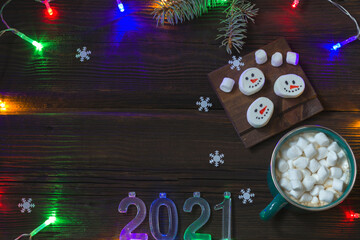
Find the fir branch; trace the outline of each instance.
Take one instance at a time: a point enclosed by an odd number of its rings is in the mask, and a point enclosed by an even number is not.
[[[249,19],[254,23],[254,17],[258,14],[258,9],[254,9],[255,5],[245,0],[233,0],[229,7],[224,11],[226,14],[226,19],[221,20],[220,24],[224,26],[218,29],[220,33],[216,39],[223,39],[220,46],[225,46],[228,54],[232,54],[232,50],[235,49],[238,53],[241,50],[245,42],[244,42],[247,24]]]
[[[209,8],[217,6],[222,5],[227,1],[225,0],[155,0],[156,7],[152,13],[157,22],[157,27],[159,24],[164,25],[166,20],[169,24],[173,25],[184,22],[184,21],[188,20],[188,21],[200,16],[208,11],[208,7]]]

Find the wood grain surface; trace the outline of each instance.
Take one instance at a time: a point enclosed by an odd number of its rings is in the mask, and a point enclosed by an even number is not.
[[[265,63],[260,65],[255,62],[255,51],[252,52],[242,57],[242,61],[245,65],[239,69],[231,69],[231,64],[228,64],[208,74],[210,82],[220,101],[239,136],[246,147],[251,147],[284,130],[322,111],[323,108],[313,88],[306,75],[299,64],[295,66],[285,62],[287,52],[292,51],[288,44],[284,38],[280,38],[260,48],[267,53],[269,60]],[[274,112],[272,117],[267,125],[261,128],[254,128],[247,122],[247,111],[252,102],[261,97],[267,97],[274,103]],[[305,90],[299,97],[290,99],[277,96],[274,91],[274,84],[279,77],[286,74],[295,74],[301,77],[305,83]],[[264,73],[265,81],[264,85],[260,91],[250,96],[245,95],[239,91],[239,79],[242,73],[248,69],[255,67],[259,69]],[[220,89],[220,85],[225,76],[235,80],[234,89],[229,93],[225,93]],[[284,62],[281,66],[276,68],[271,65],[271,56],[277,52],[281,53],[284,58]]]
[[[265,181],[272,151],[284,131],[249,149],[244,147],[207,79],[208,73],[226,64],[230,57],[215,39],[220,19],[224,17],[224,7],[214,8],[199,18],[181,25],[158,28],[151,15],[154,4],[152,0],[123,0],[126,10],[121,16],[114,1],[79,0],[69,1],[52,1],[51,6],[58,11],[58,18],[51,20],[46,17],[44,5],[34,1],[14,0],[5,8],[4,16],[9,24],[46,45],[41,54],[36,53],[32,46],[9,32],[0,37],[0,99],[5,100],[10,108],[0,113],[0,240],[14,239],[21,234],[30,232],[55,213],[59,221],[40,232],[34,239],[83,240],[119,239],[120,230],[135,216],[136,208],[130,208],[127,215],[118,213],[118,204],[132,190],[144,201],[148,209],[162,191],[175,202],[179,215],[179,231],[176,239],[182,239],[185,230],[200,214],[198,207],[190,214],[182,210],[183,203],[195,191],[199,191],[212,207],[223,200],[223,191],[231,191],[233,200],[233,239],[357,239],[360,234],[359,219],[350,221],[345,218],[345,211],[360,212],[360,186],[358,177],[352,192],[343,203],[332,209],[314,214],[304,214],[282,209],[272,221],[262,222],[257,214],[273,199]],[[277,0],[256,0],[259,11],[255,24],[249,24],[246,42],[241,57],[280,37],[285,37],[292,49],[300,54],[300,63],[326,110],[297,125],[316,124],[331,128],[341,134],[351,146],[356,158],[360,158],[360,70],[359,66],[360,46],[358,40],[334,52],[328,51],[331,44],[341,41],[356,33],[354,22],[325,0],[304,1],[303,7],[294,10],[290,8],[291,1]],[[212,234],[213,239],[221,239],[221,213],[213,210],[210,220],[199,232]],[[360,20],[360,3],[356,0],[340,1],[356,18]],[[31,213],[21,213],[18,204],[22,198],[32,198],[36,206]],[[253,204],[243,204],[238,198],[240,190],[248,188],[255,194]],[[213,105],[207,113],[198,111],[196,104],[200,96],[209,97]],[[224,164],[218,167],[209,164],[209,155],[217,150],[224,155]],[[92,52],[88,61],[81,62],[75,58],[76,50],[84,46]],[[148,215],[136,232],[147,232],[151,238]],[[167,222],[165,214],[161,222],[165,226]]]

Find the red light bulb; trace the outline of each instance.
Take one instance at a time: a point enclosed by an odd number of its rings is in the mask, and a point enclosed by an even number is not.
[[[53,15],[53,11],[49,4],[48,0],[44,0],[44,2],[43,2],[45,5],[47,9],[48,14],[51,16]]]
[[[292,8],[296,8],[298,6],[299,2],[299,0],[294,0],[292,6],[291,4]]]

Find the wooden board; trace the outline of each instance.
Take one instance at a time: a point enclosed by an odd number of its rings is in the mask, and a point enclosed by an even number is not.
[[[294,66],[286,63],[286,52],[292,51],[284,38],[280,38],[275,41],[261,48],[268,53],[268,61],[264,64],[260,65],[256,64],[254,55],[255,51],[243,56],[242,61],[245,65],[239,69],[231,69],[231,64],[226,65],[219,69],[212,72],[208,75],[210,82],[226,112],[243,142],[246,148],[251,147],[280,132],[324,110],[316,94],[316,93],[300,65]],[[267,97],[273,101],[275,107],[273,115],[270,121],[265,127],[256,129],[247,122],[246,113],[249,106],[254,100],[263,96]],[[273,92],[273,86],[277,78],[282,75],[291,73],[296,74],[300,76],[304,79],[306,87],[303,93],[300,97],[292,99],[287,99],[279,97]],[[266,79],[264,86],[260,91],[250,96],[247,96],[241,93],[238,86],[238,80],[242,72],[251,67],[256,67],[262,70]],[[219,87],[224,77],[229,77],[235,80],[236,83],[231,93],[224,93]],[[284,59],[284,63],[281,67],[276,68],[271,65],[271,56],[276,52],[281,52]]]

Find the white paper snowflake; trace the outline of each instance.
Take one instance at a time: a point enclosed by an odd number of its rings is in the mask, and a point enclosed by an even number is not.
[[[30,198],[27,200],[24,198],[22,198],[22,203],[20,203],[19,202],[18,207],[21,208],[21,213],[26,213],[24,212],[31,213],[32,209],[30,209],[35,207],[35,205],[36,204],[32,203],[32,198]]]
[[[242,203],[245,204],[248,202],[251,203],[253,202],[252,197],[255,197],[255,194],[254,193],[250,193],[251,191],[251,190],[249,187],[246,191],[243,189],[241,189],[241,195],[238,196],[238,198],[243,200]]]
[[[197,105],[199,106],[198,110],[200,111],[205,110],[203,111],[207,112],[209,111],[209,107],[212,107],[212,103],[208,102],[210,101],[210,99],[208,96],[205,100],[204,97],[201,96],[200,99],[200,101],[197,101],[196,104]]]
[[[219,154],[219,151],[217,150],[216,149],[215,154],[211,153],[208,155],[212,158],[209,161],[210,164],[214,164],[215,167],[218,167],[220,164],[224,164],[224,160],[222,159],[224,156],[224,154]]]
[[[232,57],[233,60],[229,60],[229,62],[227,63],[231,64],[231,67],[229,68],[233,69],[236,68],[239,72],[240,70],[240,66],[244,66],[244,63],[240,61],[242,61],[242,57],[235,58],[237,57],[233,56]]]
[[[84,46],[82,50],[79,47],[77,50],[76,58],[80,58],[80,61],[82,62],[85,60],[83,59],[89,60],[90,59],[89,54],[90,56],[91,52],[89,49],[87,52],[87,47]]]

